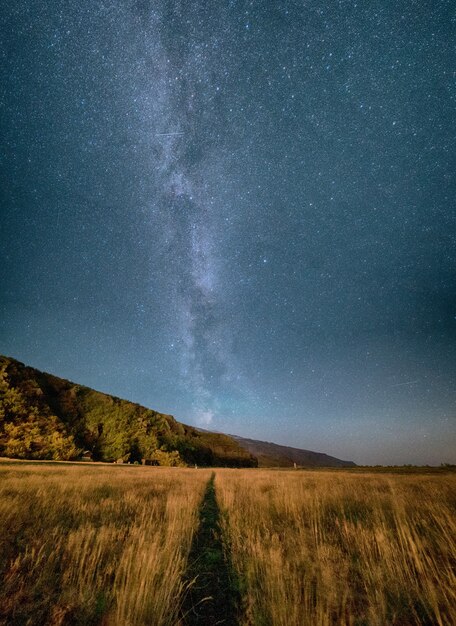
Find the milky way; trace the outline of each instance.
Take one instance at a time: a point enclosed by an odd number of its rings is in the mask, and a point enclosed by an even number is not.
[[[8,0],[2,12],[1,126],[2,134],[2,251],[0,351],[42,369],[174,415],[182,421],[217,430],[317,450],[362,463],[456,462],[455,148],[455,17],[452,1],[398,2],[171,2],[147,0],[45,2]]]
[[[199,36],[189,28],[188,16],[177,10],[170,17],[164,7],[157,15],[149,5],[140,7],[147,21],[153,16],[150,26],[146,30],[146,42],[153,42],[150,57],[157,76],[158,88],[149,80],[144,88],[152,90],[153,98],[147,98],[147,108],[144,112],[146,128],[154,119],[156,132],[150,135],[150,149],[154,156],[150,175],[157,178],[152,221],[164,253],[159,265],[166,268],[168,294],[171,298],[167,321],[172,337],[169,347],[173,349],[180,366],[180,382],[191,395],[190,416],[200,425],[210,425],[218,408],[217,393],[212,391],[235,378],[239,387],[239,376],[234,374],[236,368],[230,346],[233,331],[223,309],[220,292],[223,288],[220,272],[223,261],[220,256],[226,222],[219,217],[224,208],[217,205],[210,189],[214,182],[212,161],[222,168],[224,164],[211,117],[217,118],[217,106],[212,102],[220,88],[212,77],[210,55],[224,42],[212,36],[208,42],[198,41]],[[188,31],[181,44],[163,36],[163,23],[169,19],[174,20],[174,28],[180,27]]]

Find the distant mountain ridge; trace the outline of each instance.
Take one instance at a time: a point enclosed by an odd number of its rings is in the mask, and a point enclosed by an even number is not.
[[[239,467],[284,467],[296,465],[311,467],[348,467],[356,464],[318,453],[199,429],[176,421],[172,415],[163,414],[134,403],[86,387],[27,366],[12,358],[0,355],[0,455],[14,458],[68,460],[85,457],[100,461],[142,462],[158,465],[193,465]]]
[[[249,439],[234,435],[229,435],[242,447],[248,451],[257,458],[259,467],[284,467],[296,465],[303,467],[356,467],[355,463],[351,461],[345,461],[322,453],[280,445],[273,443]]]

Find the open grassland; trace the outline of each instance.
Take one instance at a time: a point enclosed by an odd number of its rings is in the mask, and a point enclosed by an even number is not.
[[[0,464],[0,625],[98,626],[185,626],[221,624],[251,626],[400,626],[423,625],[451,626],[456,623],[456,479],[455,473],[404,474],[338,471],[215,470],[215,481],[210,470],[154,467],[13,462]]]
[[[56,626],[63,624],[81,625],[102,624],[107,626],[172,625],[177,624],[184,590],[183,576],[194,530],[198,522],[198,508],[210,475],[209,471],[158,468],[15,463],[0,465],[0,624],[28,625],[37,624]]]
[[[370,625],[375,626],[420,624],[446,626],[456,624],[456,480],[455,474],[409,475],[314,471],[297,472],[218,470],[215,485],[222,512],[224,539],[231,558],[243,599],[242,624],[269,626]]]

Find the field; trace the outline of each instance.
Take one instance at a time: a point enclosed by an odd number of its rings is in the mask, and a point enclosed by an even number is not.
[[[383,626],[388,625],[435,624],[447,626],[456,622],[456,475],[426,475],[362,474],[346,472],[261,472],[249,473],[226,470],[218,473],[216,484],[222,510],[226,511],[224,529],[234,568],[238,574],[243,592],[243,623],[280,626],[342,624]]]
[[[15,463],[0,466],[0,566],[3,579],[0,594],[0,624],[44,624],[48,625],[75,624],[82,626],[101,624],[132,625],[177,624],[183,589],[183,576],[193,533],[198,521],[197,510],[211,472],[182,469],[175,470],[164,468]]]
[[[213,470],[127,466],[21,463],[0,463],[0,624],[93,625],[113,626],[219,624],[236,624],[261,626],[386,625],[405,626],[415,624],[449,626],[456,623],[456,475],[451,473],[385,473],[338,471]]]

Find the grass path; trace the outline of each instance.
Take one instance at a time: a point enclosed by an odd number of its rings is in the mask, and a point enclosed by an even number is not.
[[[210,626],[220,625],[227,626],[233,626],[238,624],[239,594],[229,555],[224,550],[220,525],[220,510],[216,499],[214,482],[215,472],[208,482],[199,513],[199,526],[193,540],[189,558],[189,564],[185,578],[190,587],[183,605],[183,623],[187,626],[205,625]]]

